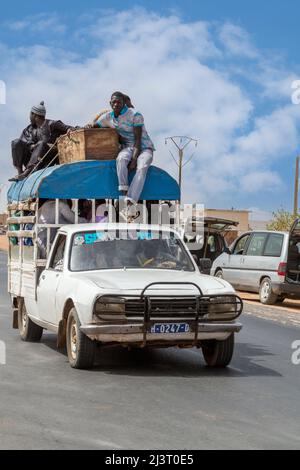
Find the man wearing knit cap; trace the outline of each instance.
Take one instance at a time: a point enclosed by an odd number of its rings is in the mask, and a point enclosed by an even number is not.
[[[31,153],[33,150],[35,145],[38,141],[37,131],[37,127],[35,123],[35,119],[33,114],[31,111],[30,116],[30,124],[22,132],[20,138],[13,140],[11,144],[12,149],[12,153],[13,165],[17,170],[19,176],[23,171],[23,167],[27,168],[26,167],[31,157]]]
[[[32,125],[35,128],[34,139],[28,143],[19,142],[22,139],[18,139],[12,143],[12,151],[13,163],[18,171],[18,175],[10,179],[10,181],[20,181],[27,177],[29,174],[46,166],[58,163],[57,155],[57,151],[51,147],[59,136],[66,134],[69,130],[73,130],[75,128],[65,124],[59,120],[58,121],[46,119],[46,109],[43,100],[37,105],[32,107],[30,117]],[[23,171],[23,166],[26,169]]]

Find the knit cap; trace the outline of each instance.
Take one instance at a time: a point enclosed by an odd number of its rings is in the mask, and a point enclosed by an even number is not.
[[[37,115],[45,117],[46,113],[46,109],[44,105],[44,101],[41,101],[39,105],[35,106],[32,107],[31,112]]]

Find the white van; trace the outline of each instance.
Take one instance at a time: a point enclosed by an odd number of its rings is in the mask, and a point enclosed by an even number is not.
[[[289,232],[261,231],[246,232],[241,236],[231,245],[230,249],[223,253],[212,263],[211,274],[217,277],[225,279],[238,289],[253,292],[259,292],[260,300],[263,304],[273,304],[277,302],[283,302],[285,298],[289,297],[300,298],[300,219],[297,219]]]

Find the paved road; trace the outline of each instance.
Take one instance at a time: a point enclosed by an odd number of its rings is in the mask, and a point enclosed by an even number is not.
[[[198,350],[158,350],[147,353],[140,351],[132,352],[122,349],[110,349],[98,357],[98,365],[91,371],[77,371],[70,368],[66,356],[55,349],[55,335],[45,333],[40,344],[23,343],[18,336],[18,332],[10,328],[11,320],[9,299],[6,293],[6,278],[5,255],[0,252],[0,340],[5,341],[7,350],[7,365],[0,365],[0,449],[69,449],[73,448],[110,449],[181,449],[242,448],[246,449],[279,448],[300,449],[300,410],[299,401],[300,379],[300,367],[291,364],[291,343],[300,338],[300,328],[287,326],[244,315],[243,320],[244,328],[238,337],[234,360],[231,368],[221,371],[207,370]]]

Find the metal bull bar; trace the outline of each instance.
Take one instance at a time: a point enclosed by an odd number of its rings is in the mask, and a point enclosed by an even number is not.
[[[145,305],[143,327],[143,347],[145,347],[147,340],[147,331],[150,326],[151,322],[151,316],[152,310],[151,299],[156,297],[159,298],[167,298],[171,296],[167,295],[145,295],[145,292],[151,287],[155,285],[162,285],[173,286],[177,285],[184,286],[193,286],[199,291],[199,295],[188,296],[192,298],[194,297],[196,302],[196,313],[194,321],[195,327],[195,334],[194,345],[196,345],[198,337],[198,324],[200,313],[200,300],[203,296],[203,293],[200,287],[196,284],[192,282],[154,282],[149,284],[145,287],[141,293],[140,298],[141,300],[145,300]],[[182,297],[178,295],[176,296],[172,296],[172,299]]]

